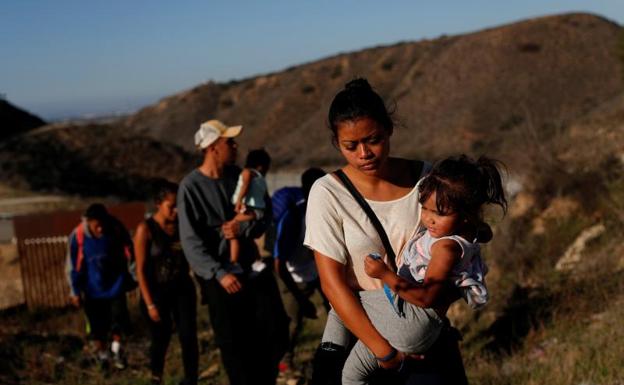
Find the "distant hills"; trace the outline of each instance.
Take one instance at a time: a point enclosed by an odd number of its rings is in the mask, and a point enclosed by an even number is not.
[[[45,121],[38,117],[13,105],[7,101],[0,98],[0,140],[7,138],[13,135],[19,134],[41,126],[46,125]]]
[[[193,155],[192,137],[201,122],[213,118],[246,126],[240,140],[242,156],[249,148],[264,147],[273,155],[275,169],[299,169],[310,165],[329,166],[340,164],[340,156],[332,146],[325,120],[329,103],[346,82],[355,77],[365,76],[396,110],[398,126],[393,139],[393,153],[404,156],[433,159],[448,153],[466,152],[474,154],[484,153],[501,158],[516,171],[520,171],[529,148],[535,145],[534,137],[551,138],[567,126],[617,99],[622,92],[623,64],[618,52],[624,38],[622,27],[602,17],[589,14],[567,14],[533,19],[467,34],[373,48],[341,54],[274,73],[226,83],[207,83],[168,97],[129,116],[109,123],[91,126],[66,124],[46,127],[1,143],[2,178],[29,188],[67,190],[63,175],[50,175],[39,171],[67,157],[89,164],[89,174],[111,176],[114,183],[106,183],[102,192],[118,193],[127,188],[113,188],[118,182],[130,187],[137,184],[121,180],[143,180],[159,174],[177,180],[198,160]],[[92,194],[89,178],[73,180],[71,191]],[[40,146],[57,148],[56,152],[43,151]],[[71,172],[70,164],[64,172]]]

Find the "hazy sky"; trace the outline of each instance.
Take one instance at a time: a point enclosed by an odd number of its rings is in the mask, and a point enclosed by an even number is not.
[[[435,1],[305,1],[301,0],[213,1],[108,0],[104,1],[66,0],[2,0],[0,4],[0,93],[13,103],[45,118],[57,118],[62,116],[131,110],[210,79],[221,81],[275,71],[337,53],[401,41],[411,41],[472,31],[536,16],[575,11],[586,11],[599,14],[624,25],[624,0],[565,1],[529,0],[508,2],[479,0]]]

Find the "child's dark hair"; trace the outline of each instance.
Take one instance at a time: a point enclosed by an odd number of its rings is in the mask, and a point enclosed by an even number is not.
[[[465,155],[450,157],[436,163],[431,171],[420,184],[419,189],[420,196],[419,200],[423,204],[435,191],[436,195],[436,210],[443,214],[455,212],[469,220],[482,221],[481,214],[481,207],[485,204],[495,204],[500,206],[505,214],[507,210],[507,204],[499,168],[503,167],[499,161],[481,156],[477,161]]]
[[[334,142],[337,137],[337,125],[342,122],[355,120],[366,117],[371,118],[382,126],[390,133],[392,133],[394,126],[392,118],[392,112],[389,112],[383,100],[372,88],[366,79],[362,78],[356,78],[346,84],[344,89],[339,92],[334,98],[330,106],[328,116],[328,124],[333,136]]]
[[[172,194],[177,194],[178,188],[178,184],[165,179],[158,179],[153,182],[152,189],[152,198],[153,202],[157,205],[163,202],[167,196],[167,195]]]
[[[96,220],[102,223],[106,222],[109,218],[109,214],[107,210],[103,204],[99,203],[92,203],[86,210],[83,215],[87,220]]]
[[[271,162],[271,158],[269,154],[263,149],[256,149],[250,151],[247,156],[245,164],[245,168],[256,168],[260,166],[264,166],[265,168],[269,167]]]

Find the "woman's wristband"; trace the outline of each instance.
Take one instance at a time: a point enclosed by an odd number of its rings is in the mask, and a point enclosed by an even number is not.
[[[391,352],[386,355],[382,357],[375,357],[377,361],[382,362],[386,362],[390,361],[396,357],[398,353],[397,348],[396,350],[393,346]]]

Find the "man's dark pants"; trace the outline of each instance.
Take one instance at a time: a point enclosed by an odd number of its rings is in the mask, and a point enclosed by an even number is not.
[[[251,279],[242,279],[243,290],[235,294],[228,294],[216,279],[200,280],[204,302],[208,305],[210,318],[217,346],[220,348],[222,361],[229,378],[231,385],[274,385],[276,380],[279,361],[287,348],[288,342],[288,320],[283,307],[275,279],[271,271],[267,268],[257,276]]]

